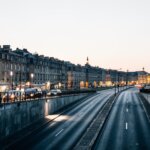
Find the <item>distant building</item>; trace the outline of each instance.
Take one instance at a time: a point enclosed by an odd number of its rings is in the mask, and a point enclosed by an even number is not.
[[[138,84],[150,84],[150,74],[149,74],[143,70],[144,71],[139,71],[137,72]]]

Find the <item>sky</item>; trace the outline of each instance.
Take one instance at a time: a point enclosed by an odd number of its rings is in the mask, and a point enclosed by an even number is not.
[[[76,64],[84,65],[86,62],[86,57],[89,56],[89,61],[92,66],[97,66],[108,69],[119,69],[133,71],[140,70],[144,67],[146,71],[150,71],[150,4],[150,0],[75,0],[0,0],[0,45],[11,45],[12,49],[19,48],[27,48],[30,52],[34,53],[36,52],[42,55],[53,57],[63,60],[69,61]]]

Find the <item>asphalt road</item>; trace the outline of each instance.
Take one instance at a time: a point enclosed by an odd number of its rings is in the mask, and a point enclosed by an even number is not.
[[[150,122],[147,117],[142,105],[137,95],[138,90],[134,89],[131,89],[122,93],[121,93],[116,102],[104,127],[102,132],[97,139],[96,143],[93,148],[93,150],[150,150]]]
[[[33,149],[42,150],[40,149],[45,150],[45,149],[50,150],[60,150],[58,149],[65,150],[72,149],[73,147],[77,142],[80,138],[91,122],[111,95],[114,94],[114,89],[110,90],[107,90],[99,92],[99,94],[83,102],[79,105],[68,111],[59,117],[54,120],[53,122],[46,126],[39,132],[27,138],[23,141],[21,141],[15,145],[16,146],[12,149],[18,150],[17,149],[21,150],[26,149],[30,149],[35,150]]]

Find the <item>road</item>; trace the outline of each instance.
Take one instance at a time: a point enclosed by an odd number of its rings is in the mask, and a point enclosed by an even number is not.
[[[101,91],[97,96],[92,97],[73,108],[54,120],[53,122],[46,126],[39,132],[35,134],[28,137],[22,141],[18,142],[14,147],[10,149],[15,149],[15,150],[19,149],[23,150],[24,149],[40,149],[45,150],[45,149],[49,150],[53,149],[57,150],[61,149],[65,150],[72,149],[73,147],[77,142],[80,138],[91,122],[97,114],[101,109],[108,99],[108,98],[114,94],[114,89],[110,90]]]
[[[142,105],[137,94],[138,91],[135,89],[131,89],[122,93],[121,93],[116,102],[113,108],[103,129],[103,130],[97,139],[96,143],[93,148],[93,150],[150,150],[150,122],[147,117]]]

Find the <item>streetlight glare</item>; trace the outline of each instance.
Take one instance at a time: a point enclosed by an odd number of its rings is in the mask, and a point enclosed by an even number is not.
[[[10,76],[13,76],[13,72],[11,70],[10,72]]]
[[[33,72],[32,74],[31,72],[31,78],[35,77],[34,76]]]

